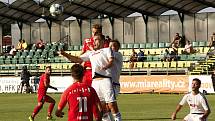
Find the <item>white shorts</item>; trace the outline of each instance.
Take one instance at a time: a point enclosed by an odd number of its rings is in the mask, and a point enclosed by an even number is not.
[[[115,102],[116,100],[114,93],[114,92],[110,78],[103,78],[99,80],[97,79],[93,79],[92,83],[92,87],[94,88],[97,93],[98,97],[99,97],[100,101],[103,101],[107,103]]]
[[[202,114],[188,114],[184,119],[184,120],[189,121],[203,121],[199,119],[204,115]],[[204,120],[204,121],[208,121],[206,120],[208,119]]]

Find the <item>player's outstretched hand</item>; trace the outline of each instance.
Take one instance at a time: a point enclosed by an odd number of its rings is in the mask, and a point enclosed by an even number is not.
[[[62,118],[64,116],[64,112],[57,110],[55,113],[56,116]]]
[[[175,120],[176,119],[176,115],[175,112],[174,112],[171,117],[172,120]]]

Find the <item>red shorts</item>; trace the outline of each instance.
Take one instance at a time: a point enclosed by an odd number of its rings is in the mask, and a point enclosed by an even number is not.
[[[86,69],[84,72],[84,74],[82,82],[88,85],[89,86],[93,85],[92,84],[92,70],[90,69]]]
[[[50,96],[46,95],[38,95],[38,102],[46,102],[51,99],[52,99]]]

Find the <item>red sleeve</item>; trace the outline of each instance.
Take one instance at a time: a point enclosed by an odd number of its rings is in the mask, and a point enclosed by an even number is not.
[[[86,52],[87,48],[86,38],[83,43],[82,51],[85,52]]]
[[[63,109],[65,106],[67,102],[67,97],[69,90],[69,88],[67,88],[63,93],[61,96],[60,102],[59,102],[58,106],[58,110],[63,110]]]

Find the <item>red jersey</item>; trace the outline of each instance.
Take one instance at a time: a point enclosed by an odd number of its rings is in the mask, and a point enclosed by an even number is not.
[[[38,91],[38,95],[46,95],[47,89],[49,88],[45,87],[44,82],[46,81],[47,84],[50,84],[50,77],[45,74],[42,74],[40,78],[39,86]]]
[[[104,48],[108,48],[109,46],[110,40],[112,39],[106,39],[104,42]]]
[[[85,53],[87,51],[91,51],[89,47],[89,46],[94,47],[94,38],[92,37],[90,38],[88,38],[84,40],[82,51]],[[90,61],[86,61],[84,64],[84,67],[90,67],[91,69],[91,65]]]
[[[95,90],[91,87],[86,85],[86,84],[78,82],[76,82],[73,84],[65,90],[61,97],[61,99],[59,103],[58,108],[62,109],[66,104],[67,102],[69,107],[68,110],[68,121],[93,121],[93,108],[94,107],[99,103],[99,99]],[[98,114],[94,114],[95,115],[100,115]]]

